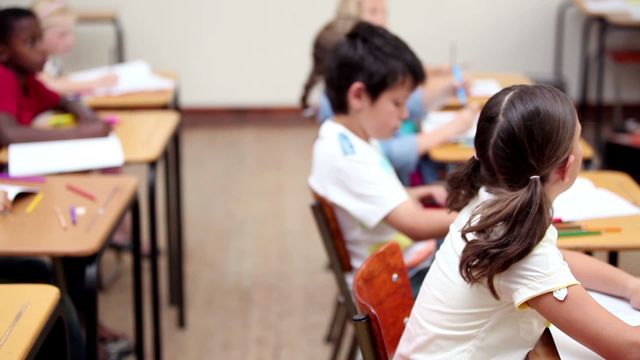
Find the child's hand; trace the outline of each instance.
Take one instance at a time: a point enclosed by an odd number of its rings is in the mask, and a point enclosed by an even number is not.
[[[445,205],[447,200],[448,194],[444,186],[436,185],[432,185],[434,186],[430,186],[430,193],[429,195],[433,201],[437,204],[441,206]]]
[[[420,250],[415,252],[412,257],[406,260],[405,264],[408,268],[412,268],[424,262],[435,253],[437,245],[435,239],[431,239],[424,241],[425,245],[420,248]]]
[[[118,82],[118,77],[115,73],[111,73],[111,74],[106,75],[95,80],[91,84],[94,89],[101,88],[108,88],[116,86]]]
[[[80,136],[88,138],[93,137],[103,137],[107,136],[111,132],[112,128],[109,124],[103,121],[99,120],[97,121],[92,121],[83,123],[79,128],[80,133],[81,132]]]
[[[480,106],[476,104],[471,104],[463,109],[457,112],[453,121],[449,125],[452,131],[452,135],[455,136],[465,132],[466,131],[471,128],[477,119],[480,111]]]

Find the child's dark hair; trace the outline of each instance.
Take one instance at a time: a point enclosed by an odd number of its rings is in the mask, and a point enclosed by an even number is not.
[[[374,102],[381,93],[389,88],[406,80],[411,80],[413,88],[425,81],[426,77],[422,64],[410,48],[400,39],[385,29],[381,27],[364,22],[358,22],[342,41],[335,48],[330,58],[325,71],[326,92],[335,114],[344,114],[348,113],[347,104],[347,93],[352,84],[359,81],[365,84],[369,96]]]
[[[493,281],[494,277],[528,255],[542,239],[551,223],[552,215],[552,205],[542,189],[553,170],[565,163],[571,154],[576,129],[577,115],[572,101],[562,92],[552,87],[537,85],[533,86],[519,85],[504,89],[490,99],[481,112],[475,138],[476,157],[470,159],[462,169],[450,175],[447,184],[449,192],[448,207],[458,212],[476,196],[480,187],[485,186],[494,196],[477,207],[462,230],[462,237],[467,243],[461,255],[459,270],[462,277],[469,283],[478,283],[486,278],[487,284],[494,297],[499,298]]]
[[[36,19],[35,14],[31,11],[27,9],[19,8],[8,8],[0,10],[0,43],[7,44],[14,30],[15,23],[25,18],[32,18]]]
[[[304,110],[309,107],[308,98],[312,88],[322,79],[328,59],[334,48],[346,35],[359,20],[354,17],[339,17],[326,24],[316,36],[314,40],[312,58],[313,62],[312,69],[303,88],[303,92],[300,101],[301,106]]]

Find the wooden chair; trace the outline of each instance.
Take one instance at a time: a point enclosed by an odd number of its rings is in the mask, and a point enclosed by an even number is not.
[[[361,313],[353,317],[356,334],[363,356],[364,360],[385,360],[392,359],[404,329],[414,303],[411,285],[401,249],[397,243],[391,241],[369,257],[356,274],[353,285],[353,292],[357,306]]]
[[[348,319],[357,314],[356,307],[352,299],[351,292],[344,275],[352,271],[351,261],[335,212],[331,203],[326,199],[319,195],[314,193],[315,202],[311,206],[312,211],[326,251],[330,261],[330,266],[335,277],[339,292],[327,337],[327,341],[333,341],[334,347],[330,358],[334,360],[338,358]],[[354,336],[348,354],[348,359],[354,359],[356,354],[357,346],[357,342]]]

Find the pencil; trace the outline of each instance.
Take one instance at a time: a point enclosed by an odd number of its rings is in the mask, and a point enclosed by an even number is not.
[[[582,230],[590,231],[609,232],[620,232],[623,230],[619,227],[591,227],[587,226],[582,228],[584,229]]]
[[[558,234],[559,237],[582,236],[599,235],[603,234],[599,231],[595,231],[579,230],[572,230],[570,231],[560,231]]]
[[[74,206],[70,206],[70,216],[72,225],[76,225],[77,223],[77,218],[76,209]]]
[[[55,212],[58,219],[59,223],[63,230],[67,230],[67,225],[64,217],[59,207],[55,207]]]
[[[78,187],[71,184],[66,184],[66,188],[71,191],[76,193],[92,201],[97,201],[97,198],[91,193]]]
[[[26,214],[31,214],[35,209],[41,201],[44,195],[43,196],[43,192],[39,192],[34,198],[25,210]]]

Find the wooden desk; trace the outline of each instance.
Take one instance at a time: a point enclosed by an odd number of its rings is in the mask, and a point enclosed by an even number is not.
[[[514,85],[522,84],[529,85],[534,83],[526,75],[519,73],[506,73],[484,72],[473,72],[469,74],[471,79],[494,79],[498,81],[503,88]],[[461,107],[462,105],[456,97],[452,97],[445,106],[445,109],[456,109]],[[490,97],[470,97],[469,102],[481,105],[484,105]]]
[[[429,156],[434,161],[449,164],[463,163],[473,156],[475,153],[475,148],[456,143],[450,143],[433,148],[429,152]],[[592,147],[582,138],[581,142],[583,149],[583,159],[586,161],[593,159],[594,151]]]
[[[570,249],[584,251],[605,251],[640,250],[640,216],[628,216],[626,217],[621,217],[581,221],[578,223],[593,227],[619,227],[623,230],[617,233],[611,232],[595,236],[585,236],[560,238],[557,243],[560,248]],[[629,176],[621,172],[611,171],[585,171],[579,175],[590,180],[598,187],[602,187],[614,192],[640,207],[640,186]]]
[[[122,25],[117,15],[117,12],[112,10],[77,10],[78,20],[79,24],[86,23],[107,23],[113,25],[116,45],[116,62],[120,63],[125,61],[125,55],[124,34]]]
[[[55,286],[41,284],[8,284],[0,286],[0,299],[2,299],[2,306],[0,306],[0,359],[19,359],[34,358],[51,329],[57,321],[61,321],[60,316],[60,292]]]
[[[184,298],[184,275],[182,217],[180,147],[180,140],[179,127],[181,119],[179,112],[168,110],[139,111],[101,112],[100,115],[109,115],[118,117],[121,121],[115,128],[116,133],[122,142],[126,164],[143,164],[148,166],[148,201],[150,209],[150,237],[155,243],[157,226],[156,213],[156,175],[158,161],[164,160],[165,166],[167,217],[166,222],[168,237],[168,260],[170,304],[178,306],[178,323],[180,327],[186,327],[186,304]],[[156,271],[152,265],[152,284],[157,281]],[[158,314],[158,328],[160,319]]]
[[[126,164],[142,164],[148,167],[147,183],[148,187],[148,200],[150,211],[149,228],[151,251],[151,273],[154,327],[154,336],[157,353],[161,353],[159,302],[157,298],[159,294],[157,256],[157,222],[156,214],[157,210],[156,203],[157,167],[159,160],[165,160],[165,169],[167,208],[167,214],[166,225],[168,229],[169,249],[169,258],[170,304],[178,306],[178,322],[181,327],[186,327],[186,314],[184,296],[184,286],[181,193],[180,138],[179,133],[180,113],[170,110],[146,110],[144,111],[114,111],[98,113],[103,116],[117,116],[121,122],[114,129],[122,144]],[[6,164],[8,160],[8,152],[6,148],[0,150],[0,164]]]
[[[85,259],[85,285],[87,292],[86,336],[88,359],[97,359],[97,326],[98,322],[97,295],[99,281],[98,268],[102,251],[111,235],[129,207],[133,207],[133,231],[132,238],[134,249],[133,274],[134,292],[136,343],[138,354],[143,357],[142,282],[141,277],[139,212],[136,194],[137,190],[137,181],[134,177],[117,175],[62,175],[47,177],[45,183],[39,185],[44,198],[31,214],[26,214],[25,210],[35,195],[30,195],[14,200],[12,214],[0,217],[0,256],[34,256],[75,257]],[[94,194],[99,201],[94,202],[66,189],[68,182]],[[79,218],[76,227],[70,223],[69,210],[71,205],[84,207],[87,213]],[[58,206],[66,219],[67,229],[62,228],[55,210]]]
[[[128,94],[115,96],[111,96],[89,97],[85,99],[85,103],[90,107],[97,110],[108,110],[112,109],[116,110],[137,109],[160,109],[177,108],[177,87],[176,89]],[[169,78],[173,80],[177,80],[178,76],[173,72],[157,72],[158,75]]]

